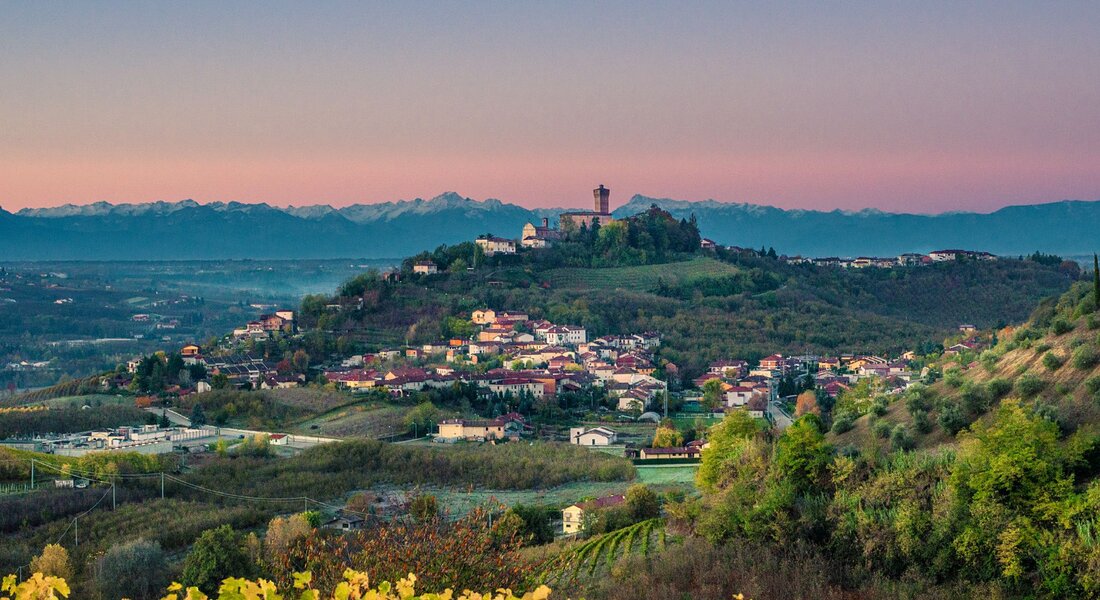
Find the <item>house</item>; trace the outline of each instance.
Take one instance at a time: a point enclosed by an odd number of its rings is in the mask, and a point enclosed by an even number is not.
[[[587,502],[572,505],[562,510],[564,534],[574,534],[582,532],[586,525],[586,517],[595,511],[619,505],[625,502],[625,496],[620,494],[598,498]]]
[[[576,345],[585,343],[587,340],[586,329],[582,327],[565,325],[551,328],[546,331],[544,336],[547,343],[557,346],[564,345]]]
[[[717,247],[714,241],[707,238],[702,238],[700,241],[700,248],[704,250],[713,250]]]
[[[500,439],[507,437],[518,437],[525,427],[523,417],[517,413],[509,413],[491,420],[478,420],[450,419],[441,421],[438,425],[437,439],[446,441],[463,440],[474,440],[478,441]]]
[[[471,317],[471,322],[478,325],[488,325],[494,323],[496,319],[496,312],[491,309],[480,309],[472,312]]]
[[[749,399],[745,407],[746,411],[750,417],[762,420],[767,412],[768,402],[767,397],[762,394],[758,394]]]
[[[365,522],[364,517],[348,513],[341,512],[334,518],[324,523],[322,527],[326,529],[330,529],[342,531],[351,531],[361,529]]]
[[[747,362],[743,360],[721,360],[710,363],[708,369],[708,373],[721,377],[734,378],[738,378],[743,376],[747,370]]]
[[[496,254],[516,254],[516,244],[514,240],[490,236],[480,236],[474,241],[483,251],[486,256],[492,256]]]
[[[575,427],[570,429],[570,443],[585,446],[607,446],[617,443],[617,434],[612,430],[605,427],[586,428],[584,427]]]
[[[509,392],[516,397],[525,392],[529,393],[536,398],[540,398],[545,395],[545,384],[539,381],[533,379],[523,378],[509,378],[494,382],[490,382],[488,386],[492,394],[503,395]]]
[[[977,327],[972,324],[961,324],[957,327],[959,331],[965,334],[972,334],[977,331]]]
[[[427,260],[423,261],[418,261],[413,264],[413,274],[420,274],[429,275],[439,273],[437,265],[432,261]]]
[[[759,365],[761,369],[772,371],[784,371],[786,366],[785,358],[779,354],[774,354],[760,360]]]
[[[639,458],[644,460],[649,459],[671,460],[676,459],[699,459],[701,452],[700,448],[692,446],[682,446],[684,447],[662,448],[641,448],[639,451]]]
[[[755,388],[739,385],[730,387],[725,393],[726,405],[730,407],[738,407],[746,405],[756,392]]]
[[[194,344],[187,344],[181,348],[180,355],[184,358],[196,357],[201,355],[201,346]]]
[[[480,440],[501,439],[505,438],[504,429],[504,423],[496,420],[477,420],[449,419],[441,421],[438,425],[437,437],[444,440]]]

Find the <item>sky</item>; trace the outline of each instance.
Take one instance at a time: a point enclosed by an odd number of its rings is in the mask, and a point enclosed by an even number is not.
[[[530,207],[589,206],[595,184],[611,187],[613,207],[633,195],[765,204],[787,208],[860,209],[931,213],[956,210],[990,211],[1006,205],[1100,197],[1100,1],[742,2],[733,1],[625,2],[364,2],[26,2],[0,6],[0,205],[7,210],[72,203],[180,200],[346,205],[433,196],[449,189],[477,199],[496,198]]]

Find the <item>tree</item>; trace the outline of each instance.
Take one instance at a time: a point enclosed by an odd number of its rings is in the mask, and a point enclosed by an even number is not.
[[[406,414],[404,418],[404,424],[406,428],[411,429],[417,428],[419,433],[426,433],[431,424],[438,423],[441,416],[439,409],[430,401],[425,401],[420,403]]]
[[[253,570],[253,564],[244,545],[242,537],[228,525],[223,525],[217,528],[206,530],[199,536],[185,560],[180,582],[186,586],[194,586],[208,594],[215,593],[221,581],[228,577],[250,577]]]
[[[30,567],[31,572],[40,572],[46,575],[58,577],[69,580],[73,578],[73,569],[68,552],[65,548],[58,544],[49,544],[44,547],[42,553],[31,560]]]
[[[206,417],[201,404],[200,403],[196,403],[193,408],[190,417],[191,426],[196,428],[204,426],[206,423]]]
[[[305,514],[299,513],[285,518],[277,517],[271,520],[264,538],[263,546],[265,557],[268,562],[273,561],[286,552],[291,543],[310,534],[313,530]]]
[[[659,426],[656,430],[653,440],[652,448],[669,448],[682,446],[684,442],[683,434],[678,430],[670,426]]]
[[[221,373],[214,375],[211,379],[211,385],[212,389],[228,389],[230,386],[230,382],[227,375]]]
[[[1095,252],[1094,255],[1094,275],[1093,279],[1094,287],[1094,302],[1096,310],[1100,312],[1100,260]]]
[[[832,458],[833,449],[826,441],[822,433],[819,418],[811,414],[800,418],[787,428],[777,442],[775,463],[781,475],[791,483],[798,492],[809,492],[818,488],[825,483],[828,466]]]
[[[308,353],[300,349],[294,352],[291,362],[295,370],[300,373],[306,373],[308,370],[310,362],[310,357]]]
[[[625,500],[627,510],[635,521],[640,521],[658,517],[660,514],[660,501],[657,495],[645,485],[641,484],[636,484],[627,489]]]
[[[712,411],[717,409],[723,404],[722,399],[722,386],[723,382],[719,379],[715,378],[709,380],[704,383],[703,388],[704,393],[703,398],[703,404],[705,408]]]
[[[160,597],[160,592],[169,584],[169,576],[164,553],[157,542],[138,539],[121,545],[112,546],[99,560],[96,576],[96,583],[102,598],[129,598],[135,600],[151,600]]]
[[[796,418],[809,414],[821,415],[821,409],[818,403],[816,393],[810,389],[802,392],[798,395],[796,400],[795,415]]]
[[[701,463],[696,475],[696,481],[700,488],[713,490],[720,480],[730,469],[729,465],[740,457],[744,449],[744,442],[754,436],[759,430],[758,426],[745,411],[736,411],[727,414],[723,420],[708,431],[708,446],[703,450]]]

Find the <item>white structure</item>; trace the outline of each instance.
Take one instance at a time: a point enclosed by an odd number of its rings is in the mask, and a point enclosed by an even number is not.
[[[476,243],[483,251],[486,256],[491,256],[497,254],[516,254],[516,244],[514,240],[496,237],[484,236],[477,239]]]
[[[585,446],[608,446],[617,443],[617,435],[613,430],[603,427],[588,428],[580,427],[575,427],[570,429],[570,443]]]
[[[545,338],[546,342],[552,345],[568,345],[573,346],[587,342],[586,330],[582,327],[565,325],[548,329],[545,334]]]

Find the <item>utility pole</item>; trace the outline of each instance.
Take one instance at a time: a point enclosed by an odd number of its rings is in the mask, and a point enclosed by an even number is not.
[[[116,486],[114,482],[112,480],[111,494],[112,492],[112,510],[114,511],[116,508],[116,493],[115,495]]]
[[[78,547],[79,545],[79,518],[74,518],[75,534],[75,541],[74,545]]]
[[[31,489],[35,489],[35,466],[36,460],[33,458],[31,458],[31,479],[30,483],[31,485]]]
[[[163,500],[165,497],[165,478],[163,470],[160,474],[161,484],[161,499]]]

